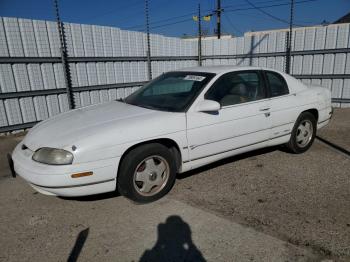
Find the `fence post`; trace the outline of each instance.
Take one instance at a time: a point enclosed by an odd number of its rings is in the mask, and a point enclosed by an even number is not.
[[[56,14],[57,24],[60,39],[61,49],[60,47],[61,58],[64,76],[68,101],[69,109],[75,109],[75,104],[72,89],[72,84],[69,66],[69,64],[67,60],[67,51],[65,34],[63,22],[61,22],[59,14],[58,4],[58,0],[54,0]]]
[[[148,0],[145,0],[145,7],[146,25],[147,43],[147,52],[146,50],[147,55],[147,59],[148,75],[148,80],[151,81],[152,79],[152,72],[151,55],[150,39],[149,26],[149,13]]]
[[[202,37],[201,20],[201,15],[200,4],[198,4],[198,65],[201,66],[202,66],[202,39],[201,35]]]

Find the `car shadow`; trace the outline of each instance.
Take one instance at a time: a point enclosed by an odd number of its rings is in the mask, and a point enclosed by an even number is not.
[[[270,147],[259,149],[245,153],[226,158],[206,165],[177,175],[177,179],[184,179],[194,175],[196,175],[214,168],[227,164],[241,160],[249,158],[252,158],[257,156],[262,155],[276,151],[288,152],[287,151],[287,150],[280,146],[272,146],[274,147]]]
[[[59,196],[58,198],[60,198],[66,200],[86,202],[91,202],[96,201],[113,198],[121,196],[118,191],[112,191],[114,192],[110,192],[99,194],[86,196],[72,197],[63,197]]]
[[[197,175],[203,172],[217,167],[223,165],[231,163],[237,161],[258,156],[261,155],[273,152],[278,150],[279,151],[286,152],[286,149],[280,146],[272,146],[274,147],[269,147],[256,150],[241,154],[230,157],[225,159],[219,160],[213,163],[179,174],[177,174],[177,179],[181,180],[192,176]],[[115,191],[101,194],[87,196],[75,197],[58,197],[66,200],[83,201],[82,202],[96,201],[113,198],[121,196],[119,192]]]

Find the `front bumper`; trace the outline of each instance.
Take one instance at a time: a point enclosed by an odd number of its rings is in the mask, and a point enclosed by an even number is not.
[[[35,189],[39,192],[44,194],[70,197],[71,196],[81,196],[90,195],[113,191],[116,189],[116,178],[118,165],[120,158],[114,158],[85,163],[58,166],[42,164],[34,161],[32,159],[33,152],[28,149],[22,149],[22,142],[15,149],[12,155],[13,167],[14,174],[17,174],[24,179]],[[93,172],[93,175],[79,178],[72,178],[71,175],[80,172]]]

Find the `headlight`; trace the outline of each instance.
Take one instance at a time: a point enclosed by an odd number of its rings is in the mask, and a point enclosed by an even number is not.
[[[46,164],[53,165],[65,165],[72,164],[73,160],[73,156],[72,153],[62,149],[48,148],[39,148],[34,154],[32,158],[35,161]]]

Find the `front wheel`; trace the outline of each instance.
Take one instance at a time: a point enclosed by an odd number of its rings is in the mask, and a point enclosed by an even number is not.
[[[292,152],[298,154],[302,153],[306,151],[311,147],[316,135],[316,127],[317,123],[315,118],[314,115],[309,112],[303,112],[298,118],[293,128],[290,140],[287,144],[288,149]]]
[[[122,161],[118,175],[117,184],[119,192],[126,197],[136,202],[142,203],[146,203],[154,201],[162,197],[169,192],[175,181],[176,175],[176,165],[172,154],[166,146],[156,143],[142,145],[131,150]]]

